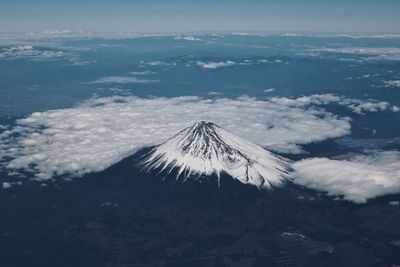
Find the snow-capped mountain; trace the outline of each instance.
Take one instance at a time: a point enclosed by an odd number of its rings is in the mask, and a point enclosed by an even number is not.
[[[243,183],[255,185],[259,188],[269,188],[281,184],[285,178],[289,168],[287,160],[270,152],[259,146],[232,134],[211,122],[200,121],[183,130],[165,142],[155,147],[147,154],[142,162],[146,171],[158,170],[170,172],[175,169],[177,172],[177,179],[182,175],[184,180],[189,179],[197,179],[203,175],[209,175],[216,174],[219,178],[222,171]]]

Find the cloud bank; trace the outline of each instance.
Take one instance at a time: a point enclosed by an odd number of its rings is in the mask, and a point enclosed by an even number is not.
[[[295,170],[294,181],[299,184],[318,190],[327,192],[330,196],[341,196],[345,199],[357,203],[365,203],[368,199],[388,194],[400,192],[400,151],[387,151],[385,152],[376,152],[369,155],[360,155],[354,156],[346,160],[336,160],[325,158],[315,158],[302,160],[293,164]]]
[[[132,96],[124,97],[113,97],[92,99],[73,108],[34,113],[24,119],[18,120],[13,128],[5,130],[0,134],[0,157],[10,171],[21,170],[36,173],[36,179],[45,180],[54,176],[66,174],[79,176],[85,173],[100,171],[119,161],[142,147],[157,144],[174,135],[181,130],[197,121],[212,121],[229,131],[252,142],[280,152],[297,153],[301,150],[298,145],[349,134],[351,128],[348,118],[341,118],[323,110],[310,107],[299,107],[245,97],[237,99],[220,99],[212,100],[195,97],[157,98],[146,99]]]

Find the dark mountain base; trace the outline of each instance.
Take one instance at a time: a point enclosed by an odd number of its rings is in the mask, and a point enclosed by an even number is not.
[[[288,182],[284,187],[262,192],[251,186],[245,186],[223,175],[219,188],[216,177],[206,178],[193,182],[177,183],[173,175],[166,176],[164,181],[154,174],[142,174],[136,164],[136,156],[126,159],[103,172],[68,182],[59,182],[43,187],[33,183],[3,191],[0,196],[0,210],[2,211],[0,245],[1,266],[7,267],[20,266],[60,267],[67,266],[194,266],[389,266],[400,261],[400,208],[387,204],[387,199],[381,198],[364,205],[356,205],[346,202],[335,201],[316,192],[299,187]]]

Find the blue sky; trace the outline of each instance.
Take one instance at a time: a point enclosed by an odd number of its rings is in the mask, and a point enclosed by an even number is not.
[[[76,29],[92,31],[123,31],[156,33],[169,32],[233,31],[257,31],[261,32],[282,31],[346,32],[400,32],[400,0],[394,0],[263,0],[229,0],[200,0],[195,1],[169,0],[62,0],[0,0],[0,31],[32,31],[70,29]]]

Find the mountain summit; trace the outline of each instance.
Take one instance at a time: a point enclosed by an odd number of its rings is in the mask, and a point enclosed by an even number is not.
[[[184,180],[191,179],[198,179],[203,175],[209,176],[215,174],[219,177],[223,171],[235,179],[239,180],[241,183],[254,185],[260,188],[269,188],[281,184],[285,177],[289,168],[287,160],[270,152],[259,146],[232,134],[211,122],[200,121],[196,123],[180,132],[163,143],[153,148],[144,159],[143,163],[146,171],[158,170],[170,172],[177,169],[177,179],[182,175]]]

